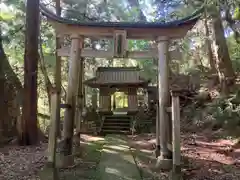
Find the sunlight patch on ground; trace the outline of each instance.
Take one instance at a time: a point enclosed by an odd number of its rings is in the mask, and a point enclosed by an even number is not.
[[[114,168],[110,168],[108,166],[105,170],[106,173],[113,174],[117,176],[121,177],[122,180],[135,180],[135,179],[125,176],[125,174],[124,174],[118,170]]]
[[[118,152],[108,149],[104,149],[101,151],[108,153],[114,154],[118,154]]]
[[[126,148],[130,147],[129,146],[125,145],[119,145],[119,147]]]
[[[129,147],[125,148],[127,147],[123,147],[115,145],[109,145],[106,147],[113,149],[113,150],[116,149],[114,150],[125,151],[129,151],[127,148]]]
[[[83,134],[82,136],[81,134],[81,138],[82,138],[87,141],[101,141],[102,140],[103,142],[104,138],[95,136],[87,135]]]
[[[152,150],[142,149],[139,150],[144,153],[152,154],[154,152]]]
[[[126,141],[121,139],[120,140],[121,136],[117,136],[116,134],[116,137],[107,137],[108,140],[114,142],[118,143],[119,144],[126,144]]]
[[[89,145],[93,144],[91,142],[81,141],[80,140],[80,144]]]

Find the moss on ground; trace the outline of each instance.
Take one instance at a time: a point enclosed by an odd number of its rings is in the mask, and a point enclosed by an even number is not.
[[[66,168],[57,170],[59,178],[56,180],[66,180],[64,179],[71,180],[77,180],[81,179],[83,180],[87,179],[91,179],[93,180],[97,178],[97,167],[99,163],[101,156],[101,151],[103,146],[105,142],[104,140],[101,140],[97,141],[92,141],[86,142],[81,144],[82,150],[82,156],[80,157],[75,156],[74,158],[75,164],[73,167]],[[46,171],[46,169],[42,169],[44,170],[40,172],[40,177],[43,177],[40,179],[46,180],[46,177],[48,177],[49,171]]]
[[[131,151],[137,165],[140,172],[141,177],[142,179],[157,180],[168,180],[169,174],[165,172],[161,172],[157,169],[155,167],[156,163],[156,159],[153,153],[142,151],[139,149],[131,148]]]

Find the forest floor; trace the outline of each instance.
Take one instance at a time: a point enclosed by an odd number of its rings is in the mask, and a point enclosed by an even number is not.
[[[14,145],[5,146],[4,148],[0,148],[0,180],[40,180],[39,174],[40,176],[41,174],[47,159],[46,157],[47,143],[42,143],[37,146],[22,147]],[[81,139],[81,143],[82,151],[80,159],[76,157],[75,160],[74,165],[68,168],[59,169],[58,174],[61,180],[66,179],[70,180],[89,179],[95,179],[96,169],[100,160],[101,154],[101,150],[104,143],[104,138],[82,134]]]
[[[183,166],[182,170],[183,174],[183,179],[192,180],[240,180],[240,143],[235,140],[228,140],[216,137],[212,131],[205,130],[204,132],[188,133],[184,133],[182,136],[182,158]],[[155,167],[156,161],[154,152],[155,146],[155,134],[140,134],[142,135],[129,136],[129,142],[132,148],[136,149],[137,153],[137,157],[136,159],[139,166],[142,169],[143,177],[146,176],[146,180],[150,173],[154,176],[156,180],[159,175],[167,177],[168,173],[163,171],[160,173]]]
[[[216,179],[221,180],[240,180],[240,143],[233,139],[219,138],[215,132],[205,130],[201,132],[189,133],[182,133],[182,144],[183,178],[189,180],[212,180]],[[43,168],[46,161],[46,152],[47,144],[43,143],[38,146],[22,147],[11,145],[0,148],[0,180],[38,180],[39,171]],[[101,150],[104,143],[104,138],[87,135],[82,135],[82,157],[77,159],[73,167],[66,169],[60,169],[59,171],[61,179],[73,179],[95,179],[96,172],[98,164],[101,158]],[[140,134],[142,135],[128,136],[128,142],[135,156],[135,160],[140,168],[142,179],[148,180],[163,179],[167,179],[169,173],[160,171],[155,169],[155,161],[154,147],[155,139],[154,134]],[[72,174],[75,174],[70,178],[68,176]]]

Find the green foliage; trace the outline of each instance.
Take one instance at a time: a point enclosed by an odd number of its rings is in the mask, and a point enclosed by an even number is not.
[[[237,91],[226,98],[226,97],[220,97],[216,98],[213,102],[208,103],[203,107],[198,107],[197,108],[195,104],[190,105],[185,108],[184,109],[183,114],[184,118],[190,125],[190,127],[194,124],[204,128],[205,127],[212,127],[213,130],[223,129],[227,130],[227,134],[233,136],[240,135],[238,132],[240,128],[240,91]]]
[[[240,20],[240,11],[239,7],[236,7],[234,11],[233,18],[236,20]]]
[[[161,0],[139,1],[139,7],[130,7],[129,1],[125,0],[114,0],[108,1],[102,0],[98,1],[92,0],[87,1],[81,0],[66,0],[62,2],[62,16],[71,19],[86,21],[140,21],[139,16],[141,9],[148,20],[165,21],[169,21],[190,15],[194,10],[201,6],[202,2],[189,0],[184,3],[179,0],[169,1]],[[3,2],[8,8],[0,11],[1,28],[3,32],[5,49],[6,53],[9,58],[11,65],[13,65],[22,81],[24,45],[25,4],[23,0],[4,0]],[[182,52],[182,60],[175,60],[170,62],[171,70],[175,73],[181,73],[191,75],[195,73],[202,73],[208,71],[209,63],[207,59],[207,54],[205,44],[205,33],[202,25],[199,29],[189,32],[183,40],[178,40],[171,46],[180,48]],[[103,59],[93,59],[87,58],[85,65],[85,78],[90,78],[95,75],[95,69],[99,66],[138,66],[143,69],[142,76],[151,80],[154,85],[157,81],[157,61],[150,59],[137,60],[127,59],[115,59],[114,61]],[[42,17],[41,30],[41,42],[45,63],[50,79],[53,81],[55,64],[55,35],[54,30],[44,17]],[[235,119],[237,122],[239,105],[236,105],[228,100],[219,100],[210,105],[208,114],[213,117],[214,121],[224,124],[226,119],[233,119],[230,124],[236,124]],[[240,46],[235,41],[233,35],[227,38],[229,50],[233,65],[236,71],[240,72]],[[39,72],[39,112],[45,114],[49,114],[48,109],[47,96],[42,74]],[[152,46],[153,42],[141,40],[130,40],[128,46],[130,50],[144,50]],[[65,58],[62,64],[62,85],[66,90],[68,63]],[[111,42],[95,40],[90,39],[89,44],[90,48],[95,43],[99,44],[103,50],[111,46]],[[196,116],[201,116],[201,110],[197,109],[193,106],[188,113],[190,119]],[[239,20],[239,7],[233,2],[235,9],[234,18]],[[117,96],[119,104],[127,105],[121,96]],[[90,97],[93,91],[87,88],[87,96]],[[225,106],[219,106],[224,104]]]
[[[235,71],[240,72],[240,44],[238,44],[235,40],[233,35],[229,37],[228,36],[227,40],[229,51],[229,52],[233,65]]]
[[[227,98],[217,100],[213,103],[211,104],[209,109],[209,113],[212,113],[212,117],[214,118],[214,122],[213,123],[215,128],[223,128],[229,130],[229,132],[237,133],[236,132],[236,131],[240,126],[240,99],[239,92],[237,92],[233,97],[226,99]]]

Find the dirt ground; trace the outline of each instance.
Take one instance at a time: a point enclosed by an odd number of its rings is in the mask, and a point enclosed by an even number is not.
[[[3,147],[5,148],[0,148],[0,180],[39,180],[39,173],[45,165],[47,159],[46,155],[47,145],[46,143],[41,143],[37,146],[20,147],[16,145],[10,145]],[[75,158],[75,165],[71,168],[63,169],[59,169],[60,179],[72,179],[70,180],[80,179],[76,176],[81,176],[88,177],[92,176],[94,171],[97,166],[98,161],[101,153],[97,150],[101,148],[101,143],[97,143],[103,140],[102,138],[93,136],[85,135],[81,135],[82,142],[81,140],[82,149],[83,153],[81,158]],[[73,173],[75,177],[70,177]]]
[[[200,133],[191,133],[182,135],[182,148],[183,174],[183,178],[189,180],[240,180],[240,143],[235,140],[217,139],[213,137],[213,133],[208,131]],[[156,162],[154,159],[155,137],[153,134],[142,134],[144,135],[129,136],[129,142],[131,143],[131,147],[135,148],[142,152],[142,153],[137,160],[140,167],[153,174],[159,174],[167,176],[168,175],[162,172],[158,172],[154,167]]]
[[[193,133],[184,133],[182,136],[183,175],[184,179],[189,180],[240,180],[240,143],[235,140],[231,139],[228,140],[220,138],[214,138],[214,133],[210,131],[203,131],[205,132]],[[5,146],[4,148],[0,148],[0,180],[39,180],[38,174],[46,162],[46,154],[47,144],[43,143],[38,146],[21,147],[13,145]],[[156,160],[154,152],[155,146],[155,138],[154,134],[140,134],[142,135],[129,136],[129,142],[131,147],[139,151],[136,161],[143,170],[141,175],[145,179],[167,179],[168,175],[166,172],[160,172],[155,169]],[[92,175],[96,168],[101,153],[97,150],[101,149],[101,145],[103,138],[87,135],[82,135],[82,148],[83,152],[82,157],[76,160],[76,165],[72,168],[60,170],[61,176],[66,177],[73,172],[78,172],[79,176],[83,175],[87,178]],[[77,177],[70,179],[78,179]]]

